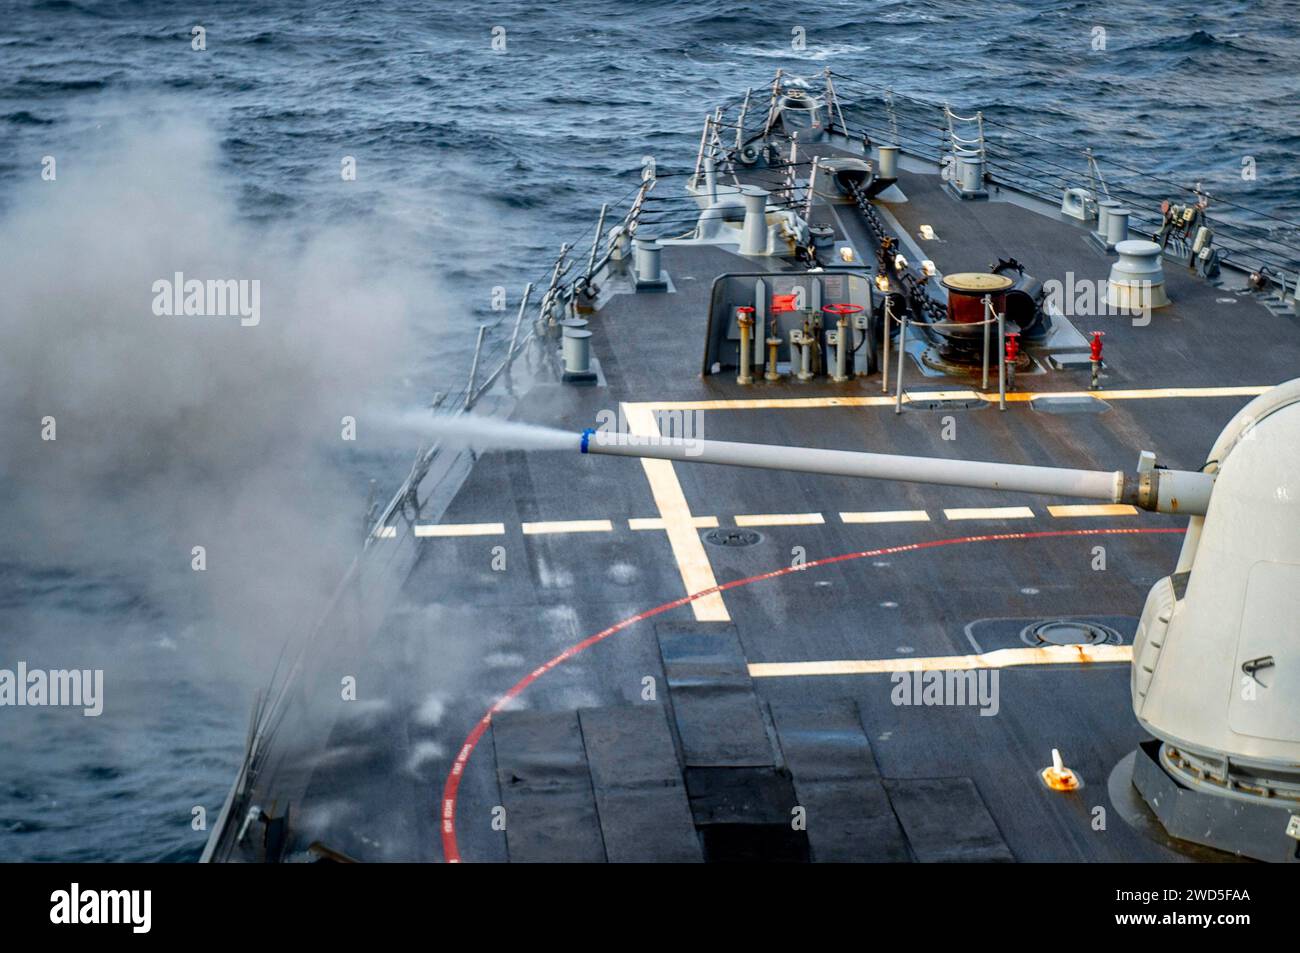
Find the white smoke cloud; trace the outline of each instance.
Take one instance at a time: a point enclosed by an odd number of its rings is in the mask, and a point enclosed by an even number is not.
[[[395,265],[384,247],[383,216],[328,228],[261,228],[240,222],[215,136],[204,123],[174,113],[141,108],[137,119],[116,123],[93,150],[62,159],[55,182],[33,180],[14,195],[0,227],[0,433],[0,561],[125,581],[183,630],[182,648],[261,684],[284,637],[313,619],[360,544],[364,486],[359,455],[398,451],[409,459],[409,435],[389,448],[368,440],[367,413],[380,403],[392,405],[394,370],[402,370],[408,333],[430,302],[443,300],[428,277]],[[188,278],[260,281],[260,323],[246,328],[237,316],[156,316],[152,285],[181,271]],[[357,443],[341,440],[343,416],[357,418]],[[42,608],[38,599],[25,607],[29,625],[39,629]],[[206,572],[190,569],[194,546],[206,548]],[[55,418],[57,440],[41,439],[45,417]],[[383,487],[392,488],[396,474],[378,473]]]

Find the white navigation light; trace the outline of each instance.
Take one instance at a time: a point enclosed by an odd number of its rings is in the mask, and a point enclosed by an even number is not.
[[[844,244],[839,251],[842,261],[846,262],[852,262],[854,259],[854,252],[852,247]]]

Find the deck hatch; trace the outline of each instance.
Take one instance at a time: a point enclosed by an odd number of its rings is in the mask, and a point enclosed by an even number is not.
[[[1063,415],[1074,414],[1101,414],[1110,410],[1110,406],[1105,401],[1089,396],[1036,396],[1030,400],[1030,408],[1038,412]]]

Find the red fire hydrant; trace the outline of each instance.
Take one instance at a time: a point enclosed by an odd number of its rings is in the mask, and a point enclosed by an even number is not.
[[[1010,332],[1006,334],[1005,346],[1007,363],[1012,366],[1016,364],[1019,354],[1018,332]]]
[[[1014,378],[1019,352],[1018,332],[1006,333],[1005,341],[1006,386],[1009,389],[1014,387]]]
[[[1103,349],[1102,338],[1105,332],[1092,330],[1090,346],[1091,370],[1091,378],[1090,389],[1095,390],[1100,388],[1099,375],[1102,362],[1102,353]]]

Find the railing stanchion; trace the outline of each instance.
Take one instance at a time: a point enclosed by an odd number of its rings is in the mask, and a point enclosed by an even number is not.
[[[999,351],[999,409],[1004,412],[1006,408],[1006,377],[1004,313],[997,313]]]
[[[882,365],[882,393],[888,393],[889,384],[890,343],[892,335],[892,324],[893,320],[891,299],[886,296],[884,306],[883,338],[882,347],[883,356]]]
[[[520,303],[510,342],[510,345],[506,360],[508,364],[512,363],[515,354],[518,337],[522,320],[524,316],[530,296],[534,286],[533,282],[529,282],[526,287]]]
[[[904,361],[906,354],[906,349],[908,318],[908,312],[905,307],[901,316],[900,339],[898,353],[898,366],[896,384],[896,394],[895,413],[900,415],[902,406]]]
[[[987,392],[989,380],[989,349],[992,314],[991,296],[985,294],[984,299],[983,356],[982,365],[982,390]]]
[[[487,329],[487,325],[480,325],[478,329],[478,335],[467,388],[466,409],[472,407],[477,395],[475,394],[477,376],[483,342]]]

